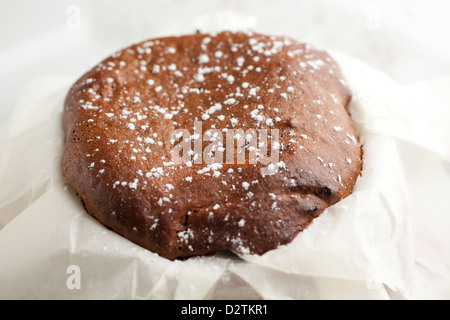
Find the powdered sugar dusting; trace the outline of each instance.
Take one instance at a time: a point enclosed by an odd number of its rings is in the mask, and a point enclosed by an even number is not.
[[[111,190],[126,190],[125,194],[144,194],[150,209],[156,207],[160,215],[176,215],[179,197],[189,201],[202,192],[209,195],[211,203],[201,204],[207,208],[210,219],[217,219],[225,209],[227,201],[242,201],[247,210],[256,214],[267,211],[278,213],[282,210],[282,198],[278,197],[279,190],[273,190],[267,187],[270,178],[279,182],[274,186],[284,185],[292,189],[299,188],[296,177],[298,172],[290,172],[290,164],[282,160],[298,154],[311,161],[297,166],[302,170],[319,167],[332,175],[337,183],[342,185],[346,180],[339,169],[356,166],[358,159],[349,154],[341,153],[337,159],[322,152],[321,145],[324,141],[333,146],[350,149],[359,143],[347,122],[341,120],[344,99],[338,91],[325,93],[314,89],[316,82],[336,81],[338,74],[335,64],[319,51],[285,37],[268,37],[248,32],[225,38],[206,33],[181,45],[171,38],[147,41],[120,51],[97,66],[92,74],[78,84],[81,93],[77,103],[81,121],[74,130],[89,146],[84,167],[100,176],[112,179],[108,186]],[[185,161],[176,164],[171,157],[171,150],[182,142],[209,147],[205,152],[190,150]],[[177,243],[187,244],[199,234],[186,223],[177,233]],[[274,162],[249,165],[248,155],[253,152],[260,160],[265,151],[270,154],[279,153],[280,159]],[[233,235],[228,241],[242,252],[248,251],[241,236]],[[266,130],[266,143],[254,138],[249,130]],[[228,222],[241,229],[249,228],[248,218]],[[226,146],[232,143],[236,146],[232,161],[226,158]],[[149,223],[150,230],[156,230],[163,219],[156,218]],[[101,162],[99,156],[108,155],[108,161]],[[279,131],[279,139],[271,132],[272,128]],[[265,208],[261,207],[268,198],[270,205]],[[201,129],[194,126],[195,121],[201,122]],[[303,118],[310,118],[311,124],[305,124]],[[243,153],[245,162],[237,161]],[[204,189],[194,189],[199,185],[206,185]],[[82,126],[86,127],[86,131],[76,131]]]

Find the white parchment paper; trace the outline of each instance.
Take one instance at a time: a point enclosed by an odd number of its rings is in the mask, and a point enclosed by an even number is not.
[[[364,168],[352,195],[329,208],[290,244],[260,256],[238,256],[222,253],[214,256],[193,258],[183,261],[169,261],[132,243],[104,227],[86,213],[77,197],[61,175],[60,164],[64,139],[61,122],[62,102],[73,79],[39,79],[28,94],[30,98],[21,106],[9,124],[11,140],[0,148],[0,299],[313,299],[450,299],[450,211],[444,203],[450,187],[450,108],[450,77],[402,87],[379,72],[356,60],[338,53],[332,53],[339,62],[354,95],[349,109],[364,149]]]

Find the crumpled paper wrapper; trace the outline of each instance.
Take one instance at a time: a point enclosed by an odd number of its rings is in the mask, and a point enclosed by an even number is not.
[[[134,244],[104,227],[85,212],[79,200],[61,174],[60,165],[64,138],[61,119],[63,98],[74,79],[42,78],[23,95],[31,97],[17,111],[7,127],[12,137],[0,150],[0,299],[446,299],[450,298],[450,222],[449,209],[444,200],[450,189],[450,108],[450,77],[401,87],[381,73],[354,59],[338,53],[332,53],[338,61],[354,94],[349,110],[364,149],[364,169],[351,195],[328,209],[291,243],[260,256],[221,253],[213,256],[191,258],[185,261],[169,261]]]

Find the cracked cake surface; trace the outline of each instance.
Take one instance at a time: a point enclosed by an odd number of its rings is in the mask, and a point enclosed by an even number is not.
[[[261,254],[290,242],[328,207],[351,194],[354,184],[362,169],[362,150],[347,111],[351,93],[336,62],[326,52],[287,37],[245,32],[222,32],[215,34],[196,34],[147,40],[120,50],[105,59],[82,76],[69,90],[64,105],[63,122],[66,138],[61,171],[81,200],[87,212],[108,228],[151,251],[171,260],[229,250],[239,254]]]

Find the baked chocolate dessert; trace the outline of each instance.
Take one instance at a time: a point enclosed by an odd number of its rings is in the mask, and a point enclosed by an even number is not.
[[[328,207],[351,194],[355,182],[362,169],[362,150],[354,131],[347,110],[351,94],[336,62],[325,52],[286,37],[239,32],[223,32],[216,34],[198,34],[155,39],[132,45],[111,55],[81,77],[71,88],[66,98],[63,121],[66,138],[61,171],[82,201],[87,212],[108,228],[151,251],[171,260],[229,250],[239,254],[262,254],[292,240]]]

